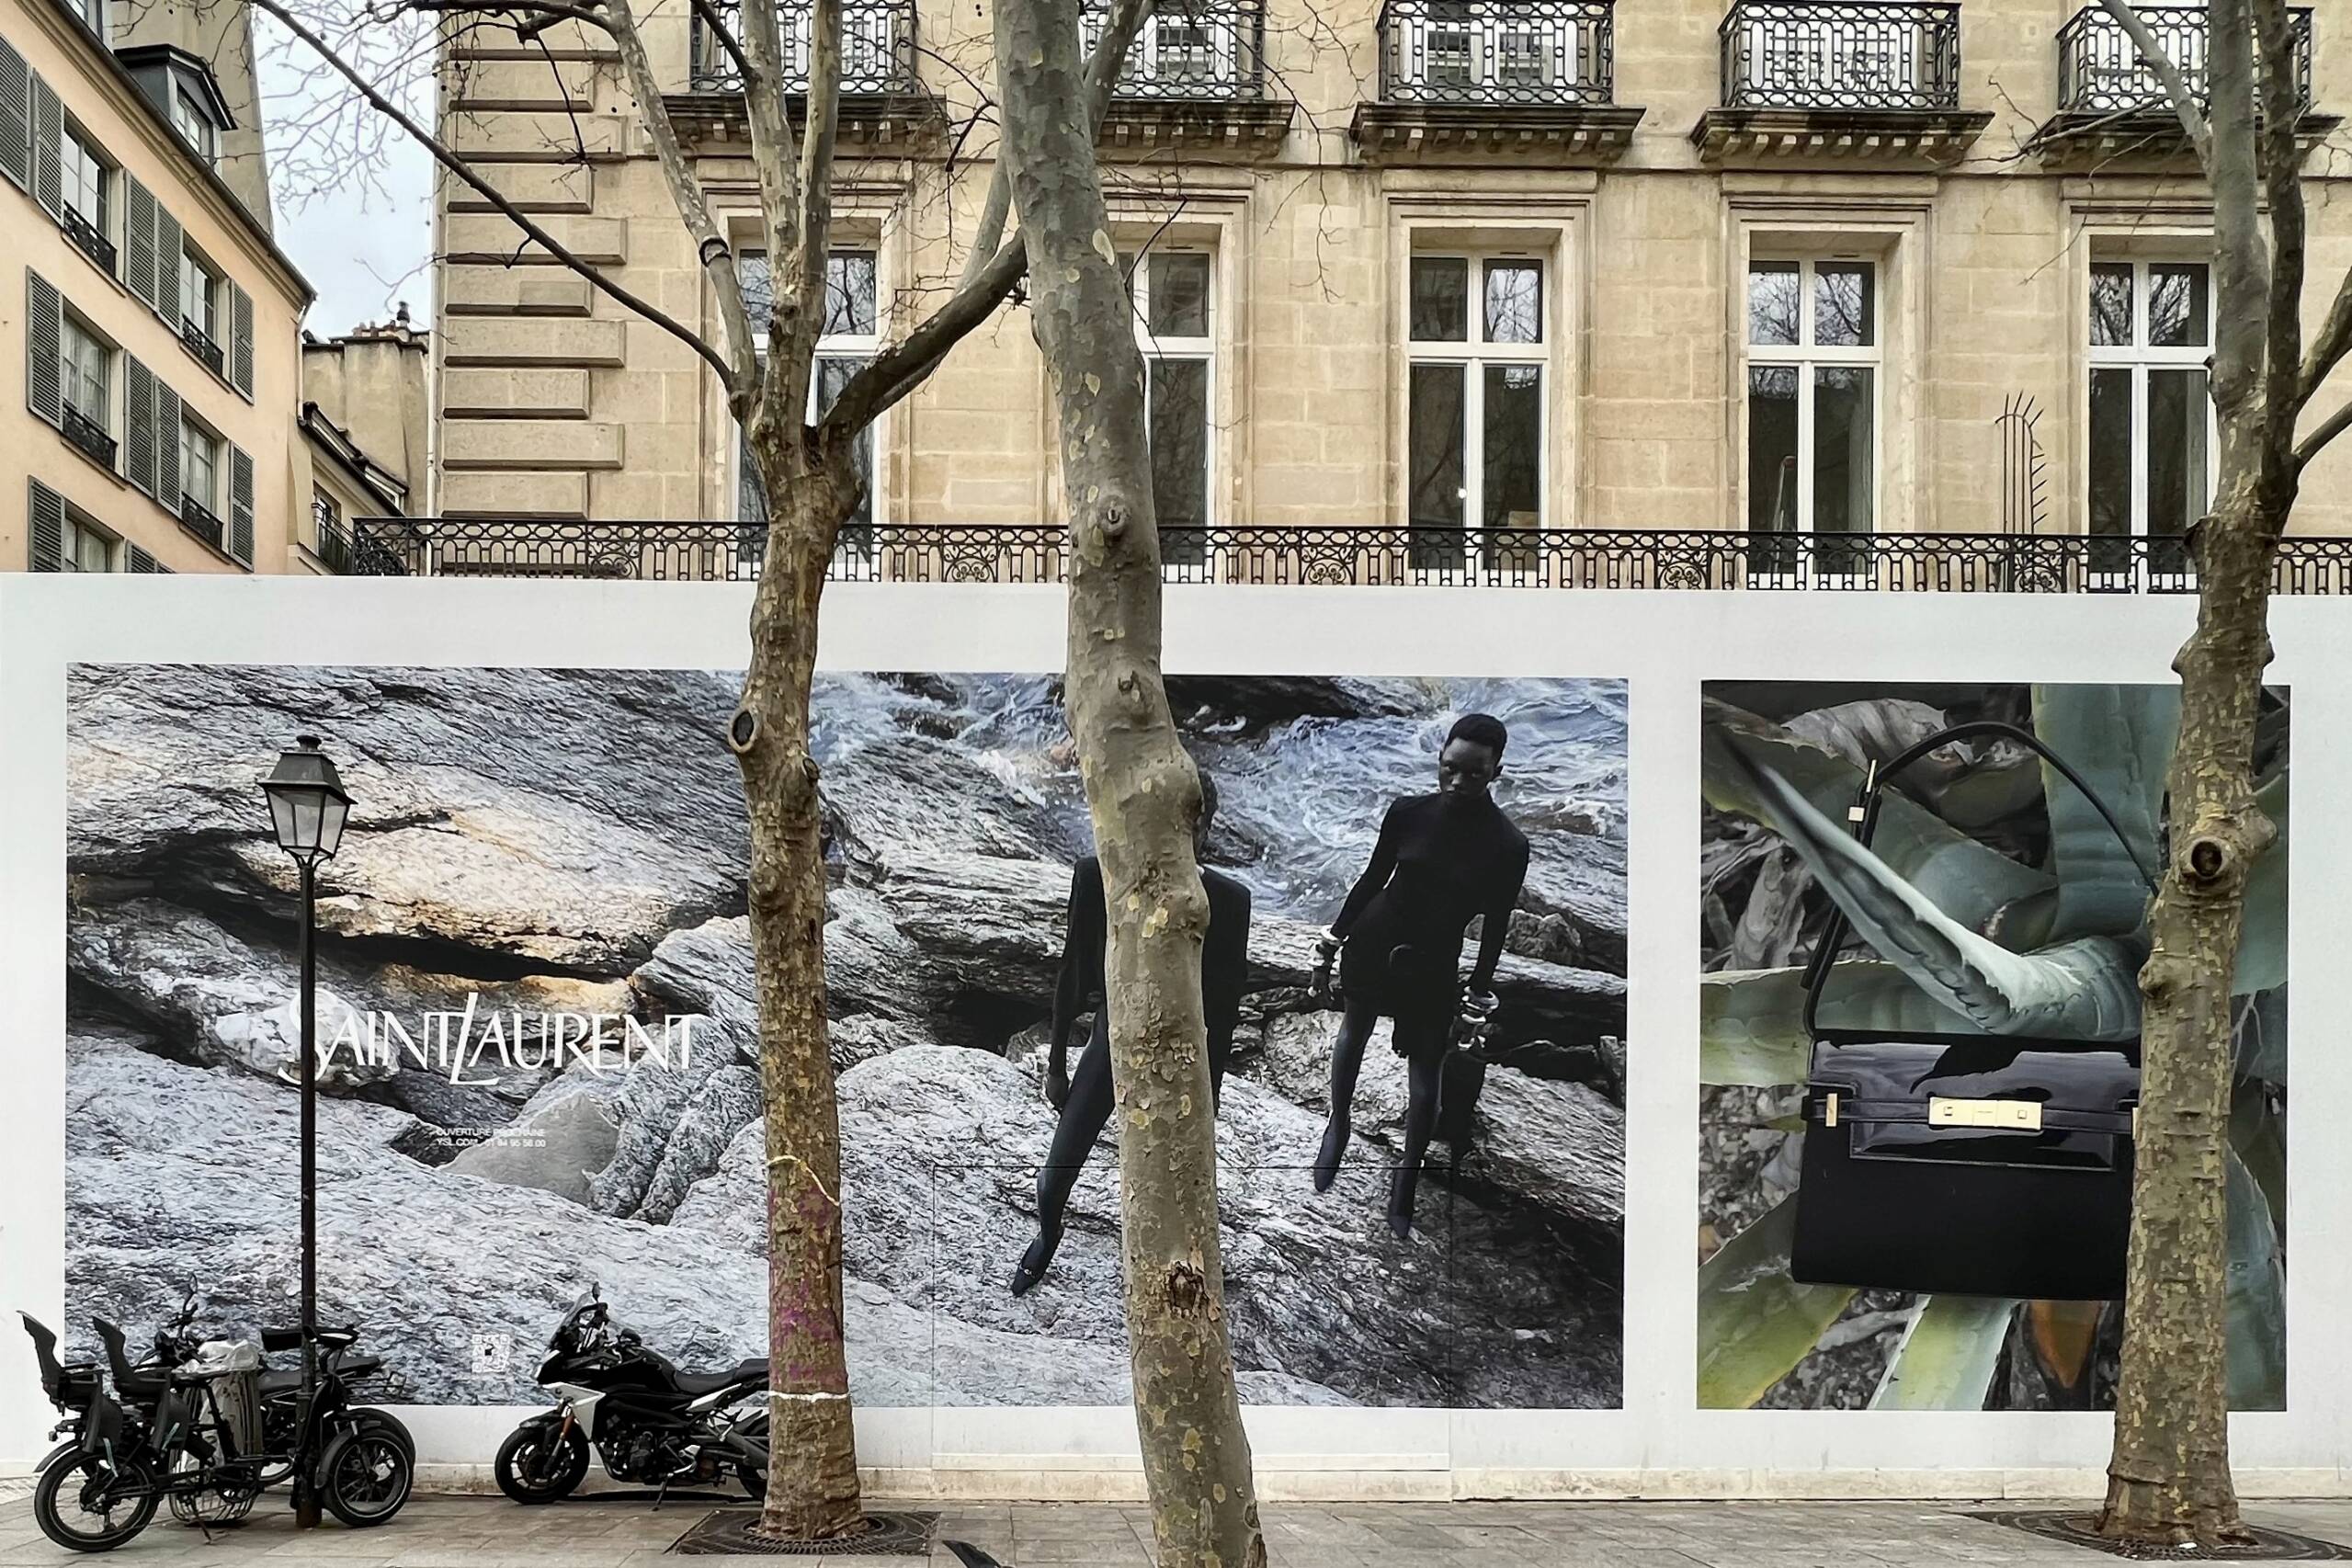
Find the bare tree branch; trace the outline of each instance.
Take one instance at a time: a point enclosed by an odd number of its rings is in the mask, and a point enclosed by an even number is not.
[[[824,318],[829,245],[832,227],[832,188],[843,62],[841,0],[814,0],[810,8],[810,85],[800,167],[800,255],[790,279],[797,290],[797,325],[805,341],[812,345]],[[786,369],[789,373],[778,391],[795,415],[808,406],[813,355],[799,355]]]
[[[2299,391],[2300,402],[2306,406],[2331,373],[2352,349],[2352,269],[2348,269],[2302,367]]]
[[[2211,0],[2208,30],[2210,121],[2208,176],[2214,196],[2215,308],[2223,326],[2217,332],[2212,389],[2216,407],[2226,420],[2244,409],[2259,393],[2265,335],[2250,332],[2233,345],[2234,325],[2261,323],[2268,305],[2270,265],[2260,226],[2253,25],[2247,9],[2252,0]]]
[[[742,47],[712,0],[693,0],[693,9],[698,19],[719,41],[733,62],[739,77],[747,82],[751,74],[751,65]]]
[[[2266,475],[2275,477],[2294,468],[2292,449],[2300,400],[2301,367],[2301,301],[2305,276],[2307,224],[2300,176],[2301,86],[2294,66],[2294,40],[2284,0],[2250,0],[2256,42],[2256,86],[2260,102],[2260,168],[2272,235],[2263,397],[2270,415],[2265,457]]]
[[[2295,466],[2299,469],[2308,465],[2326,446],[2352,426],[2352,401],[2348,401],[2297,445],[2294,450]]]
[[[308,46],[358,91],[367,102],[426,148],[438,164],[455,175],[555,258],[618,302],[687,346],[725,378],[733,373],[725,358],[699,334],[619,284],[561,244],[521,211],[460,157],[349,65],[320,35],[295,17],[281,0],[253,0],[255,4]]]
[[[800,379],[801,403],[778,397],[778,380],[793,380],[789,367],[807,358],[802,346],[813,343],[799,320],[799,293],[791,274],[799,256],[798,222],[802,209],[798,186],[794,139],[786,105],[783,47],[776,6],[755,3],[740,9],[749,65],[743,85],[754,166],[760,189],[769,274],[768,319],[763,325],[767,344],[767,360],[752,423],[788,422],[798,427],[805,403],[805,369]]]
[[[2106,11],[2119,24],[2163,85],[2209,176],[2212,171],[2212,140],[2205,111],[2190,91],[2183,74],[2129,0],[2099,0]]]

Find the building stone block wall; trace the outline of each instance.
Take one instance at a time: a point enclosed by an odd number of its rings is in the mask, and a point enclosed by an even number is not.
[[[1721,97],[1722,0],[1621,0],[1615,9],[1615,103],[1644,110],[1622,150],[1608,155],[1506,136],[1482,150],[1382,157],[1350,130],[1358,107],[1381,91],[1374,0],[1267,0],[1267,93],[1295,107],[1272,146],[1176,147],[1115,130],[1105,138],[1117,241],[1204,249],[1213,259],[1208,515],[1218,523],[1336,526],[1408,522],[1406,278],[1416,250],[1506,251],[1544,263],[1542,527],[1739,528],[1747,526],[1745,293],[1756,256],[1865,257],[1877,267],[1879,333],[1875,526],[1882,531],[2001,529],[2005,411],[2037,410],[2044,501],[2031,527],[2081,532],[2086,519],[2088,293],[2092,258],[2194,257],[2211,220],[2202,182],[2179,160],[2047,161],[2028,144],[2056,108],[2059,30],[2079,6],[2061,0],[1963,0],[1960,106],[1990,119],[1957,162],[1848,151],[1710,157],[1692,132]],[[475,194],[448,185],[439,202],[435,386],[441,426],[438,506],[449,514],[677,520],[734,517],[733,431],[712,381],[687,349],[557,266]],[[534,41],[480,32],[445,63],[443,125],[496,187],[631,290],[716,335],[708,288],[658,176],[633,102],[603,40],[568,26]],[[874,511],[881,522],[1023,524],[1059,516],[1047,391],[1024,315],[1010,310],[973,337],[878,431]],[[840,242],[878,253],[883,336],[910,325],[954,278],[993,167],[986,125],[967,128],[988,76],[985,6],[923,6],[921,77],[944,106],[945,132],[845,142],[837,179]],[[2352,254],[2352,134],[2334,131],[2308,163],[2314,237],[2308,310],[2316,322]],[[698,170],[740,244],[756,244],[756,186],[740,144],[712,135],[694,146]],[[2352,113],[2352,17],[2319,14],[2313,100],[2322,113]],[[2352,444],[2308,476],[2297,530],[2352,533]],[[687,8],[663,8],[645,24],[657,67],[687,89]],[[2348,375],[2321,401],[2352,396]]]

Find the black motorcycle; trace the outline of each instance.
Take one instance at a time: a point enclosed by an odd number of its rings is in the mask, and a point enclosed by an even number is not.
[[[494,1465],[498,1484],[507,1496],[525,1504],[551,1503],[572,1493],[587,1477],[591,1443],[614,1480],[666,1489],[673,1484],[709,1485],[732,1471],[751,1497],[765,1495],[769,1417],[763,1400],[770,1373],[766,1358],[747,1359],[726,1370],[709,1374],[685,1373],[647,1346],[633,1330],[615,1323],[594,1286],[565,1312],[536,1380],[562,1396],[555,1410],[526,1420],[500,1447]]]

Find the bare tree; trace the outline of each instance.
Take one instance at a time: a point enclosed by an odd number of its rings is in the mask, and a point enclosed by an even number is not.
[[[2199,591],[2196,630],[2174,661],[2182,684],[2182,722],[2169,778],[2169,858],[2149,916],[2153,948],[2142,974],[2144,1062],[2123,1349],[2103,1535],[2133,1542],[2215,1544],[2245,1539],[2228,1463],[2225,1358],[2227,1141],[2233,1066],[2231,985],[2251,869],[2278,835],[2255,803],[2252,769],[2262,677],[2271,652],[2266,622],[2274,551],[2296,500],[2301,470],[2352,421],[2352,403],[2324,417],[2298,442],[2301,416],[2352,344],[2352,274],[2347,275],[2307,353],[2301,309],[2307,264],[2300,76],[2285,0],[2209,0],[2206,90],[2200,95],[2129,0],[2101,0],[2161,81],[2211,187],[2216,312],[2210,383],[2220,430],[2217,487],[2210,512],[2192,530]]]
[[[1225,1322],[1216,1198],[1215,1129],[1200,981],[1208,903],[1192,846],[1200,798],[1199,777],[1180,744],[1161,676],[1163,579],[1145,422],[1145,379],[1096,166],[1084,152],[1077,0],[996,0],[994,28],[1006,122],[1002,151],[1030,262],[1032,320],[1054,393],[1071,540],[1065,699],[1087,796],[1108,903],[1107,989],[1119,1145],[1124,1278],[1133,1398],[1162,1568],[1261,1568],[1266,1558]]]
[[[609,36],[668,192],[706,275],[720,329],[714,339],[641,297],[551,235],[285,0],[254,0],[369,105],[426,147],[442,168],[516,224],[525,237],[623,307],[687,345],[716,376],[769,503],[744,688],[725,736],[744,775],[752,839],[748,910],[757,979],[769,1211],[770,1465],[761,1532],[782,1540],[830,1540],[862,1528],[844,1337],[839,1136],[826,1030],[823,940],[826,892],[810,716],[821,594],[843,524],[857,512],[863,486],[853,461],[858,435],[932,372],[950,349],[1015,294],[1028,264],[1021,237],[1003,242],[1001,197],[958,286],[932,313],[875,356],[812,418],[811,380],[824,310],[842,62],[842,0],[812,0],[806,99],[790,91],[775,6],[743,6],[740,37],[713,0],[693,0],[694,13],[740,72],[771,287],[755,322],[736,254],[665,107],[664,91],[641,34],[637,0],[387,0],[381,17],[431,16],[443,40],[457,27],[503,25],[528,38],[568,21]],[[1094,179],[1092,135],[1149,0],[1116,0],[1070,122],[1053,154],[1084,166],[1054,172],[1059,182]]]

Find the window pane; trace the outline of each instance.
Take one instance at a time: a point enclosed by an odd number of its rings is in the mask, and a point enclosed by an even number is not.
[[[860,357],[821,358],[814,363],[814,396],[819,416],[828,410],[855,374],[869,362]],[[873,518],[872,425],[869,424],[858,433],[853,452],[853,466],[863,490],[857,508],[845,524],[845,528],[868,529]],[[844,535],[844,547],[868,548],[855,536]]]
[[[1489,366],[1483,370],[1482,523],[1487,529],[1533,529],[1540,525],[1540,448],[1542,437],[1541,369],[1533,366]]]
[[[2208,468],[2207,374],[2202,369],[2153,369],[2148,373],[2147,532],[2153,536],[2183,534],[2206,511]]]
[[[1749,372],[1747,422],[1748,455],[1748,525],[1751,531],[1791,533],[1797,529],[1799,369],[1790,366],[1751,366]]]
[[[2201,264],[2152,266],[2149,269],[2149,342],[2152,347],[2186,347],[2205,346],[2208,339],[2208,268]]]
[[[1800,267],[1796,262],[1765,261],[1751,263],[1748,280],[1749,343],[1757,345],[1786,346],[1798,344],[1800,325]]]
[[[828,256],[823,334],[826,335],[871,335],[876,332],[876,256],[871,251],[835,251]]]
[[[1461,366],[1416,364],[1410,367],[1409,395],[1408,516],[1412,527],[1460,529],[1464,517],[1464,465],[1463,424],[1464,369]]]
[[[762,346],[760,352],[765,353],[767,318],[772,305],[773,278],[766,253],[758,251],[744,251],[738,256],[737,262],[740,291],[756,339]]]
[[[2088,491],[2089,531],[2095,535],[2128,535],[2130,531],[2131,469],[2131,371],[2124,369],[2095,369],[2090,373]]]
[[[1418,341],[1467,341],[1468,311],[1468,261],[1463,257],[1414,257],[1411,267],[1410,336]]]
[[[1865,347],[1874,343],[1874,268],[1869,263],[1818,263],[1815,272],[1814,306],[1814,342],[1824,347]]]
[[[2091,342],[2093,346],[2128,346],[2132,343],[2133,286],[2132,268],[2129,264],[2101,263],[2091,267]]]
[[[1538,343],[1542,341],[1542,268],[1540,261],[1489,262],[1484,270],[1484,340],[1496,343]]]
[[[1813,416],[1813,530],[1819,534],[1870,531],[1874,526],[1874,372],[1869,368],[1816,367]],[[1835,564],[1824,554],[1824,564]]]
[[[1147,361],[1148,424],[1155,515],[1162,530],[1199,530],[1208,524],[1207,491],[1209,362],[1202,359],[1156,358]],[[1198,531],[1163,533],[1163,560],[1195,563],[1205,556],[1205,537]]]
[[[1207,337],[1210,328],[1210,257],[1199,253],[1154,254],[1150,257],[1148,330],[1155,336]]]

